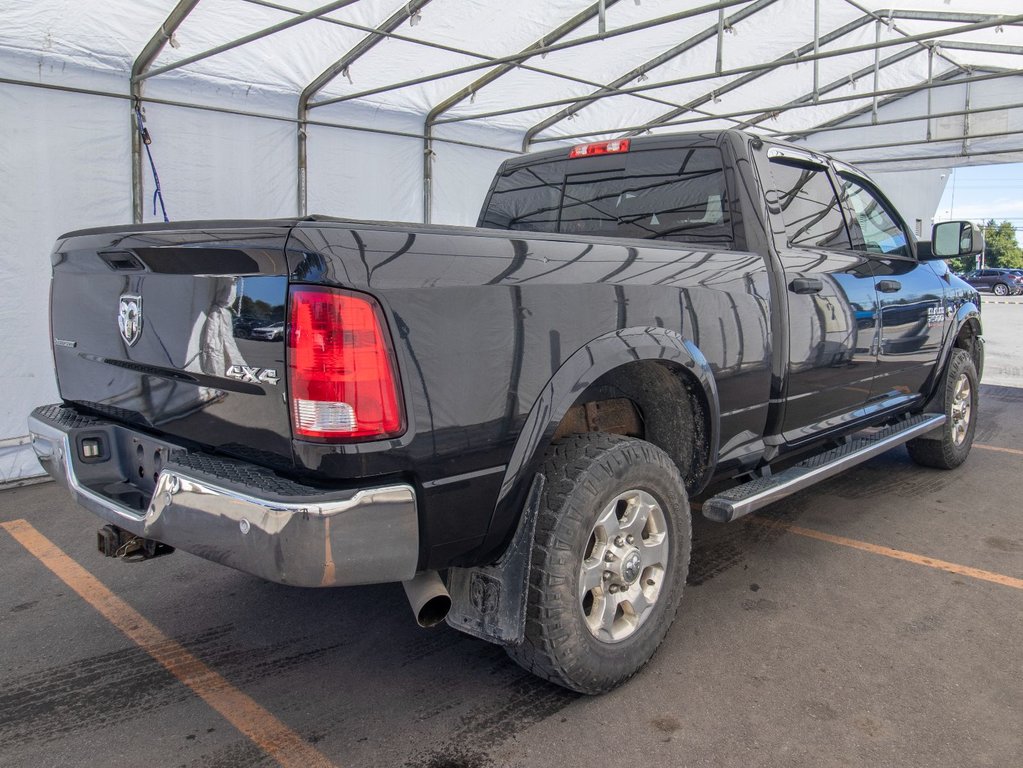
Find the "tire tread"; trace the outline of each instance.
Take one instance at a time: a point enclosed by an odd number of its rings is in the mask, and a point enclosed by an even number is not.
[[[588,511],[570,497],[581,484],[592,497],[600,492],[599,474],[605,483],[615,477],[607,462],[622,470],[630,464],[630,458],[638,458],[661,467],[683,488],[677,468],[663,451],[647,442],[608,433],[586,433],[568,437],[552,444],[542,469],[546,483],[535,535],[532,568],[529,577],[525,640],[519,645],[506,648],[509,656],[529,672],[554,683],[584,693],[600,693],[616,687],[639,671],[641,665],[625,674],[610,679],[593,675],[581,680],[580,669],[571,669],[559,659],[565,657],[564,648],[579,644],[563,614],[565,607],[574,604],[571,596],[574,585],[553,572],[551,567],[576,557],[572,547],[558,537],[559,511],[562,507],[575,524],[585,524]],[[680,584],[675,585],[676,595],[665,595],[674,601],[663,618],[669,627],[677,611],[689,563],[691,534],[691,520],[683,489],[682,496],[686,514],[674,514],[673,525],[684,525],[683,533],[686,544],[678,555],[684,559],[678,569]],[[655,647],[659,646],[667,630],[666,626]],[[572,652],[585,652],[582,647]]]

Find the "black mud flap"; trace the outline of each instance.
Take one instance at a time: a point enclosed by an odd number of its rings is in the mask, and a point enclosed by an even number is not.
[[[468,568],[453,567],[448,570],[448,588],[452,602],[446,621],[453,628],[484,640],[501,645],[519,645],[525,637],[526,601],[536,523],[544,481],[544,476],[537,474],[531,486],[526,505],[513,538],[506,551],[497,562],[491,565]]]

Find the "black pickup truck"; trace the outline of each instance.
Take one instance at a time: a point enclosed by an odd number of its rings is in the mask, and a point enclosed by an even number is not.
[[[868,176],[826,156],[732,130],[601,142],[510,159],[498,171],[475,228],[330,219],[196,222],[97,229],[67,234],[54,247],[51,304],[52,345],[62,402],[33,411],[29,425],[41,464],[103,521],[98,547],[107,555],[152,556],[178,548],[269,580],[303,587],[403,582],[420,624],[441,622],[505,647],[527,670],[589,694],[609,690],[635,673],[653,655],[677,612],[687,574],[691,535],[689,498],[703,494],[703,515],[726,523],[901,443],[923,465],[950,469],[964,462],[973,441],[983,349],[977,292],[950,272],[941,259],[980,251],[982,236],[965,221],[936,224],[931,242],[919,242]]]

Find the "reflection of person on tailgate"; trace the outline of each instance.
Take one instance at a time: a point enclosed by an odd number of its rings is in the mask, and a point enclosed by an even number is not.
[[[230,308],[236,299],[236,280],[229,278],[220,278],[216,282],[211,303],[207,310],[199,314],[189,340],[185,369],[213,376],[224,377],[228,368],[234,365],[247,365],[234,341],[233,326],[233,316]],[[223,394],[218,390],[201,386],[199,395],[203,401],[215,399]]]

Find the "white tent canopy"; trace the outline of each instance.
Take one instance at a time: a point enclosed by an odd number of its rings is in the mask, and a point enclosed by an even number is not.
[[[753,132],[807,142],[893,179],[896,202],[934,211],[942,170],[957,165],[1023,160],[1023,6],[1016,0],[477,0],[0,0],[0,168],[3,172],[0,317],[7,327],[8,407],[0,421],[0,482],[39,472],[24,437],[24,416],[35,405],[56,399],[47,339],[48,252],[57,234],[76,227],[162,219],[153,206],[154,177],[136,129],[136,105],[142,111],[171,219],[285,216],[313,212],[352,217],[472,224],[497,163],[515,153],[616,136],[741,126]]]

